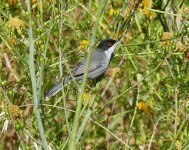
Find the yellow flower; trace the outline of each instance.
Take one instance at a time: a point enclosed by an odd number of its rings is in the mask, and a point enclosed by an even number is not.
[[[89,104],[88,103],[91,99],[91,95],[88,93],[84,93],[83,96],[83,105]]]
[[[143,11],[144,10],[140,7],[139,6],[138,11],[142,13]]]
[[[144,102],[143,103],[142,101],[138,103],[137,106],[139,110],[143,110],[145,113],[149,113],[152,114],[152,109],[149,105]]]
[[[109,16],[113,16],[114,10],[115,9],[110,9],[109,12]]]
[[[170,40],[169,39],[173,38],[173,34],[170,32],[164,32],[162,37],[161,40],[161,44],[165,46],[169,46],[170,44]]]
[[[150,12],[149,11],[148,18],[151,22],[157,15],[155,14],[157,13]]]
[[[173,35],[171,32],[164,32],[162,38],[160,39],[165,40],[170,39],[174,36]]]
[[[150,1],[148,0],[143,0],[143,3],[144,7],[150,7]]]
[[[18,18],[11,18],[8,22],[7,20],[6,26],[5,26],[7,31],[11,32],[12,31],[16,31],[15,30],[19,33],[21,34],[22,29],[26,26],[25,25],[24,21],[23,21]],[[10,31],[8,30],[12,30]]]
[[[175,144],[176,146],[176,148],[177,150],[181,150],[182,146],[180,141],[178,139]]]
[[[88,45],[89,43],[89,41],[88,40],[84,40],[80,43],[83,45]]]
[[[116,67],[114,68],[108,68],[105,73],[106,76],[110,77],[114,77],[117,72],[120,72],[120,68]]]
[[[109,11],[109,16],[111,16],[111,17],[115,15],[117,15],[121,12],[119,10],[111,9]]]
[[[9,108],[10,115],[13,117],[18,117],[20,113],[19,107],[16,105],[10,105]]]
[[[89,44],[89,41],[88,40],[84,40],[80,43],[79,48],[80,49],[86,48]]]
[[[10,42],[11,44],[16,45],[16,39],[13,37],[11,37]]]
[[[15,5],[16,4],[16,0],[8,0],[9,5]]]
[[[147,15],[149,15],[149,10],[147,9],[151,8],[151,5],[150,0],[143,0],[141,5],[139,6],[138,11]]]

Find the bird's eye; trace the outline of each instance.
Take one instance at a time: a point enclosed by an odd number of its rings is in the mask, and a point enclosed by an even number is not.
[[[108,42],[107,45],[109,47],[113,46],[112,45],[112,43]]]

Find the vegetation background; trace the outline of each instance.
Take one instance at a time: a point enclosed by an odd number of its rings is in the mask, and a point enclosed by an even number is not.
[[[189,125],[188,121],[189,107],[189,0],[143,0],[138,7],[125,38],[116,50],[108,70],[100,81],[84,82],[73,82],[64,87],[60,93],[49,99],[45,98],[44,94],[57,80],[64,79],[73,67],[91,52],[102,39],[111,38],[118,40],[123,34],[128,23],[128,19],[138,1],[102,0],[73,0],[67,1],[57,0],[0,0],[0,48],[1,66],[0,126],[0,149],[20,149],[24,150],[37,149],[80,149],[91,150],[116,149],[165,150],[170,149],[189,150]],[[79,91],[81,86],[86,90]]]

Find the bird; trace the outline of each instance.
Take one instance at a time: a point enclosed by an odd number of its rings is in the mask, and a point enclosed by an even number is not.
[[[116,40],[109,38],[111,39],[105,39],[100,42],[94,52],[93,52],[89,66],[87,79],[89,80],[94,79],[100,77],[104,74],[107,69],[112,58],[112,55],[117,46],[120,41],[116,42]],[[74,80],[81,80],[83,79],[86,65],[86,59],[82,59],[84,60],[82,61],[71,70],[71,74],[64,78],[63,85],[64,86],[70,81],[74,78],[76,79]],[[47,97],[51,97],[58,93],[61,89],[62,81],[58,81],[46,94],[45,96]]]

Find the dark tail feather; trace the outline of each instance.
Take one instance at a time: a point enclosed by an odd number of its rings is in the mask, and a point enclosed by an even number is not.
[[[56,83],[46,94],[46,97],[50,97],[53,96],[61,90],[61,82]]]
[[[47,97],[51,97],[58,93],[61,89],[61,82],[60,81],[58,82],[47,92],[45,96]],[[65,84],[66,86],[67,82],[69,82],[71,78],[69,76],[67,77],[66,77],[63,83],[64,86]]]

